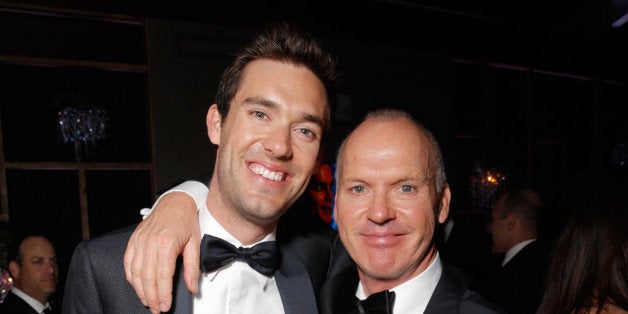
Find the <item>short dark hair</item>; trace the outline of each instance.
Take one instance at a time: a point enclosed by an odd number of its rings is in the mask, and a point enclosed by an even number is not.
[[[7,253],[6,257],[7,263],[13,261],[21,265],[22,260],[24,256],[20,250],[21,245],[27,238],[34,237],[41,237],[46,239],[49,241],[51,240],[45,235],[41,233],[33,232],[23,233],[17,235],[11,242],[7,249]]]
[[[504,218],[511,213],[516,213],[522,220],[522,221],[528,228],[537,230],[539,226],[539,221],[541,217],[543,208],[543,203],[541,198],[537,192],[529,188],[517,188],[511,191],[510,191],[505,194],[505,200],[504,209],[500,218]]]
[[[229,106],[241,84],[244,69],[250,62],[260,59],[270,59],[305,67],[312,71],[321,81],[326,89],[329,107],[325,124],[326,132],[330,128],[333,99],[332,92],[339,82],[339,77],[336,71],[336,60],[327,52],[321,46],[317,41],[306,32],[298,27],[286,22],[273,21],[266,23],[249,44],[238,51],[233,61],[223,72],[214,100],[223,119],[228,115]]]

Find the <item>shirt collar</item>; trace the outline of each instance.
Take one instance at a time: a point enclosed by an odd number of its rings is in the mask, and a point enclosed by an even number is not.
[[[525,241],[521,242],[514,246],[505,253],[504,258],[501,265],[502,267],[507,263],[519,252],[527,245],[532,242],[536,240],[537,239],[530,239]]]
[[[42,303],[26,294],[26,293],[15,287],[11,287],[11,292],[22,299],[32,307],[33,309],[39,313],[42,313],[45,308],[50,307],[49,301],[45,303],[47,304],[42,304]]]
[[[422,313],[426,308],[440,278],[442,273],[442,264],[438,252],[429,266],[422,272],[413,278],[389,290],[396,292],[393,310],[394,313]],[[364,293],[362,283],[359,281],[355,296],[362,300],[367,297]]]

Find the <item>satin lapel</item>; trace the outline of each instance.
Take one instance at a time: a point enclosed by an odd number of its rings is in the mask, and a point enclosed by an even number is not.
[[[295,313],[310,313],[314,314],[318,313],[317,308],[315,295],[310,276],[304,263],[299,258],[291,244],[285,244],[279,246],[280,254],[280,263],[279,267],[275,273],[275,275],[283,306],[286,314]]]
[[[441,276],[424,312],[425,313],[432,313],[436,314],[443,313],[457,313],[459,310],[461,301],[465,292],[456,282],[456,278],[452,276],[448,268],[444,266]]]
[[[356,289],[357,289],[359,278],[355,266],[350,266],[338,272],[325,283],[320,293],[320,310],[321,314],[335,314],[356,313],[357,309],[354,302]]]

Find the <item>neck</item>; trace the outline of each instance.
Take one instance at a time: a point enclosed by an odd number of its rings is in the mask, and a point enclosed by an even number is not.
[[[249,245],[258,242],[275,230],[277,224],[277,220],[266,221],[262,221],[253,217],[246,217],[237,209],[226,201],[216,186],[219,184],[210,184],[209,193],[206,202],[207,209],[220,225],[244,245]]]

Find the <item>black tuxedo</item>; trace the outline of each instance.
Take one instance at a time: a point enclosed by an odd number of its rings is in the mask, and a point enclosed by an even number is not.
[[[9,292],[5,297],[4,301],[0,305],[0,313],[15,314],[40,314],[31,307],[28,303],[18,296],[11,292]],[[52,313],[60,313],[59,309],[58,309],[53,306],[51,306],[53,309]]]
[[[444,265],[442,274],[432,295],[426,308],[424,313],[444,314],[451,313],[473,314],[478,313],[505,313],[501,309],[485,301],[481,295],[470,288],[468,279],[468,275],[459,269],[448,265]],[[331,276],[321,290],[320,295],[319,311],[323,314],[347,314],[358,313],[353,305],[355,293],[359,282],[359,279],[355,265],[349,265],[348,254],[341,253],[335,256],[336,261],[338,261],[337,257],[343,257],[345,266],[344,269],[329,273]]]
[[[141,303],[132,287],[125,279],[123,259],[128,240],[136,226],[131,226],[82,242],[75,250],[69,269],[63,304],[63,313],[151,313]],[[275,275],[285,313],[317,313],[316,296],[325,279],[331,258],[331,245],[328,239],[316,235],[286,234],[277,234],[277,242],[280,255],[280,264]],[[185,286],[181,270],[182,265],[179,260],[175,275],[171,313],[192,313],[192,295]]]
[[[509,261],[497,271],[497,275],[495,285],[493,289],[494,298],[494,302],[510,312],[508,313],[535,313],[542,299],[547,271],[549,255],[549,250],[546,244],[538,240],[528,244]]]

